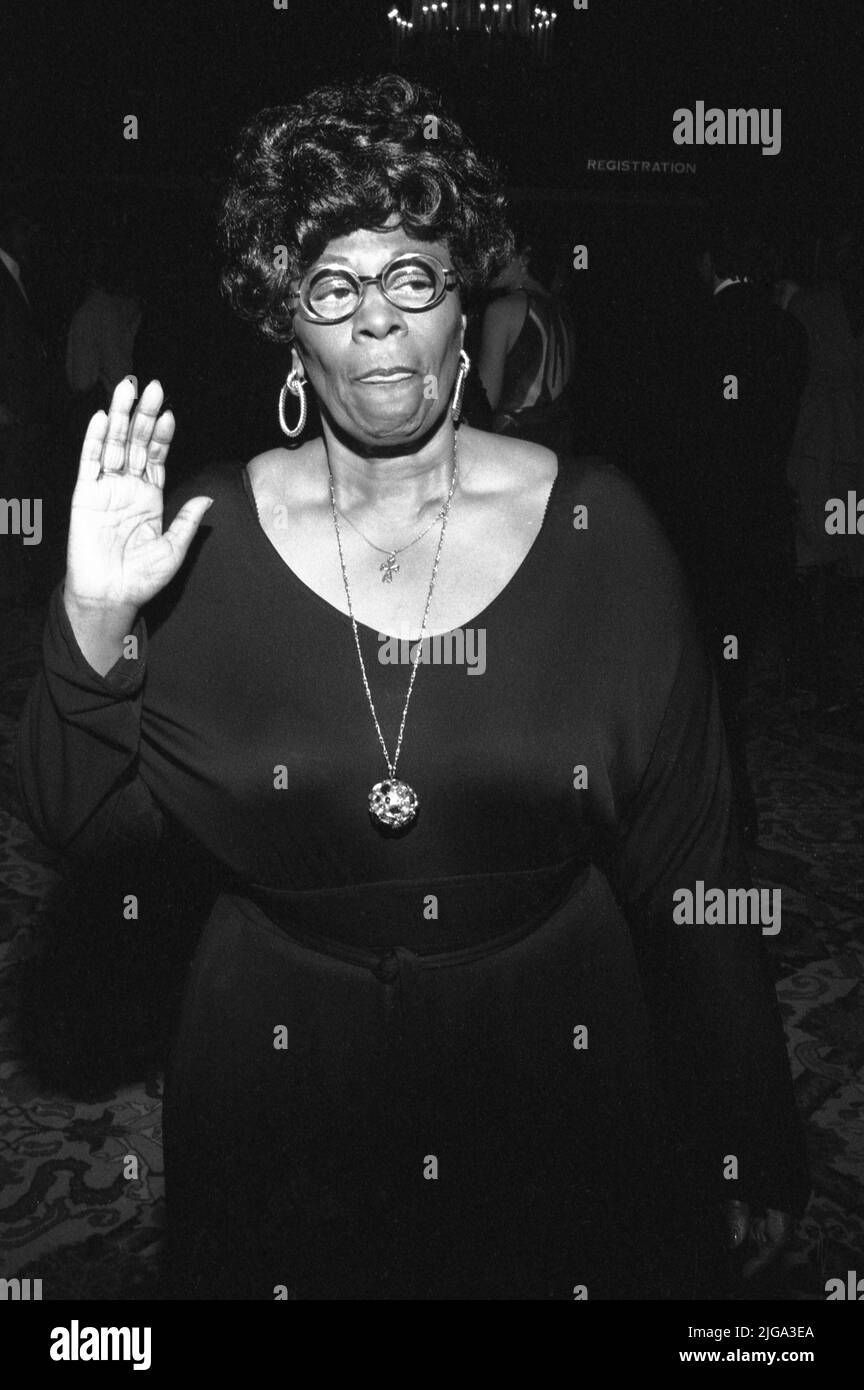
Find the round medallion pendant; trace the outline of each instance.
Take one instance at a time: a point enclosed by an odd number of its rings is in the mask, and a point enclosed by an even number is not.
[[[393,779],[376,783],[369,795],[369,811],[383,824],[390,827],[401,827],[413,820],[419,805],[419,800],[413,789],[407,784],[398,780]]]

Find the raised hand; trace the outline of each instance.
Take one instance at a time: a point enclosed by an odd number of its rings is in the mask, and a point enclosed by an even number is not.
[[[160,414],[164,396],[158,380],[149,382],[130,421],[136,393],[135,381],[128,377],[116,386],[107,416],[103,410],[92,417],[84,442],[71,509],[64,597],[68,613],[118,617],[127,626],[136,612],[170,582],[180,567],[212,498],[195,497],[185,503],[166,532],[162,528],[165,463],[176,424],[170,410]]]

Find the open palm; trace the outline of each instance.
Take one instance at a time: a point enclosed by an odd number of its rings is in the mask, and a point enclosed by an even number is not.
[[[180,567],[211,499],[197,496],[184,504],[167,531],[163,531],[165,463],[176,424],[170,410],[160,414],[164,396],[159,381],[149,382],[130,421],[135,399],[135,382],[127,377],[116,387],[107,416],[103,410],[92,417],[84,440],[70,517],[65,590],[81,608],[137,610],[169,583]]]

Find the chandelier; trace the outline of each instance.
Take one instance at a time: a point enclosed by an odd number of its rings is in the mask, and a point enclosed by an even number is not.
[[[531,0],[478,0],[416,0],[411,0],[409,20],[396,5],[389,10],[388,19],[394,57],[399,57],[405,45],[414,44],[417,40],[456,43],[463,36],[485,37],[488,47],[509,41],[526,41],[540,58],[548,57],[550,41],[554,35],[557,12],[538,5]]]

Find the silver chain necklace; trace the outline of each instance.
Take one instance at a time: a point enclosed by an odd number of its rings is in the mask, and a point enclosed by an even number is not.
[[[421,626],[399,730],[395,754],[391,761],[374,706],[360,644],[357,623],[354,615],[343,552],[335,496],[335,484],[328,457],[328,467],[331,503],[343,580],[365,692],[388,770],[389,778],[375,784],[369,794],[369,811],[384,825],[391,828],[399,828],[413,821],[419,806],[419,798],[411,786],[396,779],[396,768],[400,754],[409,704],[421,655],[428,614],[434,589],[449,512],[458,474],[458,436],[454,430],[452,475],[448,495],[440,516],[442,524]]]
[[[443,507],[420,534],[401,548],[387,548],[381,547],[372,542],[350,519],[347,515],[339,511],[339,516],[372,548],[388,557],[378,568],[382,573],[382,582],[392,583],[393,577],[400,572],[401,567],[396,561],[396,557],[419,542],[443,516]]]

